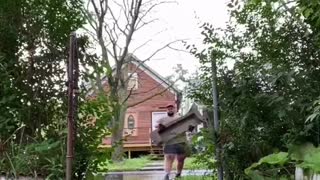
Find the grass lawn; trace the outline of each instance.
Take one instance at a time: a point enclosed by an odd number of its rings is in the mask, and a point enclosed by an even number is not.
[[[212,180],[212,177],[206,176],[184,176],[179,179],[180,180]]]
[[[153,161],[148,156],[144,156],[144,157],[129,159],[124,160],[123,162],[115,163],[105,163],[102,165],[100,165],[100,169],[104,169],[110,172],[119,171],[132,171],[139,170],[144,167],[149,163]],[[189,170],[206,169],[205,165],[204,164],[200,164],[195,162],[195,158],[189,157],[185,160],[185,162],[184,169]],[[175,170],[177,162],[175,160],[173,167],[174,171]]]
[[[139,157],[141,158],[137,158],[127,159],[122,162],[116,163],[107,163],[99,168],[106,169],[109,171],[132,171],[139,170],[145,166],[146,166],[147,163],[151,162],[150,158],[146,157]]]
[[[185,162],[184,169],[192,170],[203,169],[201,170],[206,169],[208,168],[203,164],[197,163],[195,162],[195,158],[191,157],[187,157],[189,158],[186,158]]]

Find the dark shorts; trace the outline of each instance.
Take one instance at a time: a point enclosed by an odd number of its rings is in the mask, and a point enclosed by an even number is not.
[[[184,143],[178,143],[180,144],[175,144],[165,145],[164,148],[164,153],[167,154],[178,154],[178,155],[182,154],[186,154],[186,144]]]

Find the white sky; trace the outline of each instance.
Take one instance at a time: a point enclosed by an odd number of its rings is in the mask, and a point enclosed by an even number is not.
[[[134,53],[137,57],[143,60],[148,57],[157,49],[170,42],[181,39],[187,39],[188,44],[201,44],[202,37],[200,33],[201,31],[200,27],[204,22],[208,22],[217,27],[224,27],[225,22],[228,20],[227,3],[231,0],[176,0],[177,3],[164,4],[160,6],[151,14],[153,18],[158,18],[159,20],[145,27],[139,31],[137,31],[133,38],[131,49],[138,46],[151,38],[153,40],[145,46]],[[147,62],[148,65],[160,74],[164,76],[170,75],[174,73],[173,68],[176,64],[180,64],[191,73],[195,72],[199,65],[198,60],[188,53],[177,51],[167,49],[158,54],[151,60]],[[176,43],[174,47],[184,49],[182,43]]]

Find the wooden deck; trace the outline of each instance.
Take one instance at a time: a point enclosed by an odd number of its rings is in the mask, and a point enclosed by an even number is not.
[[[163,154],[163,148],[152,143],[150,135],[151,133],[151,128],[149,127],[145,127],[143,128],[136,128],[134,129],[138,131],[137,136],[135,136],[125,135],[124,139],[126,139],[123,143],[124,152],[128,154],[128,158],[131,158],[131,153],[134,152],[148,152],[151,154],[159,155],[162,156]],[[108,138],[104,140],[104,144],[99,147],[101,148],[111,148],[111,143],[110,138]]]
[[[163,154],[163,148],[161,147],[148,144],[124,144],[124,152],[127,152],[128,154],[128,158],[130,159],[131,157],[131,153],[134,152],[149,152],[151,154],[162,156]],[[99,147],[102,148],[111,148],[111,145],[103,145]]]

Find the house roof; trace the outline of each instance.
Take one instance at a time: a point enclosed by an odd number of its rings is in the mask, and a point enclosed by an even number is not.
[[[132,54],[128,54],[129,59],[128,62],[135,64],[137,67],[141,69],[151,77],[166,88],[167,88],[173,93],[179,95],[177,96],[181,96],[181,91],[180,91],[172,84],[168,82],[165,78],[155,71],[150,67],[143,62],[144,61],[139,60],[136,56]],[[107,83],[107,76],[103,76],[102,80],[102,84]],[[115,72],[116,67],[113,67],[113,72]],[[90,94],[94,92],[91,91],[91,93],[89,90],[89,94]]]
[[[165,78],[155,71],[150,67],[142,61],[140,60],[135,56],[131,54],[130,55],[131,59],[132,58],[130,62],[134,64],[141,69],[143,69],[145,73],[146,73],[154,79],[159,83],[163,85],[166,88],[172,89],[175,93],[179,94],[181,93],[175,86],[170,83]]]

